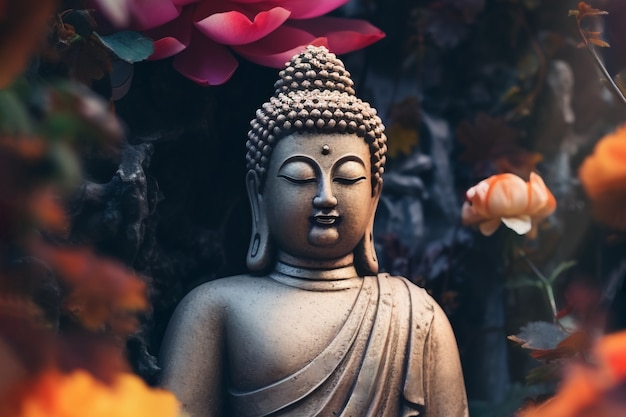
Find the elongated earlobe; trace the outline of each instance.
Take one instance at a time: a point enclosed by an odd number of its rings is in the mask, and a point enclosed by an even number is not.
[[[251,205],[252,221],[252,232],[250,244],[247,257],[247,266],[252,271],[262,271],[270,267],[273,257],[265,208],[263,201],[263,197],[259,192],[259,179],[255,171],[249,171],[246,177],[246,183],[249,200]]]
[[[364,237],[355,249],[355,266],[359,275],[364,276],[376,275],[378,272],[378,261],[376,255],[373,238],[373,227],[368,227]]]
[[[357,246],[354,253],[355,257],[355,266],[359,275],[361,276],[372,275],[377,275],[379,266],[374,244],[373,233],[374,216],[378,203],[382,189],[382,180],[380,180],[374,191],[370,211],[370,215],[371,219],[369,224],[362,239]]]

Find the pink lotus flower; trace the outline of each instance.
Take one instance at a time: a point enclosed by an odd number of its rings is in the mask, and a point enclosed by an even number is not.
[[[462,208],[462,221],[465,225],[478,224],[481,232],[487,236],[493,234],[502,223],[520,235],[530,233],[532,238],[536,233],[535,226],[537,222],[551,214],[556,209],[556,201],[540,176],[534,173],[530,173],[530,180],[526,182],[516,175],[509,173],[504,173],[487,178],[468,190],[466,194],[466,201]]]
[[[174,56],[174,67],[185,76],[202,85],[216,85],[224,83],[232,76],[238,65],[233,52],[253,62],[266,66],[280,68],[294,55],[302,51],[309,44],[326,46],[336,54],[347,53],[367,46],[384,37],[384,33],[366,21],[321,16],[345,4],[349,0],[97,0],[101,10],[114,22],[123,23],[131,16],[132,26],[154,39],[155,50],[150,59],[159,59]]]

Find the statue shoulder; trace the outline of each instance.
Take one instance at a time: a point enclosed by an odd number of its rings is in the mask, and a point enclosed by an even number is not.
[[[420,305],[429,311],[433,312],[437,305],[437,303],[429,293],[423,288],[414,283],[405,277],[389,275],[388,273],[381,273],[377,275],[379,280],[384,279],[389,282],[389,283],[394,290],[394,292],[405,292],[411,296],[412,303]]]
[[[267,284],[267,278],[263,277],[246,274],[219,278],[199,285],[190,291],[182,300],[180,305],[189,306],[198,306],[205,309],[212,305],[221,306],[225,304],[229,304],[229,301],[234,298],[240,297],[248,292],[248,290],[257,290]]]
[[[203,293],[208,293],[218,291],[228,291],[234,288],[245,287],[256,284],[267,279],[266,277],[259,276],[248,274],[243,274],[218,278],[199,285],[191,291],[195,291]]]

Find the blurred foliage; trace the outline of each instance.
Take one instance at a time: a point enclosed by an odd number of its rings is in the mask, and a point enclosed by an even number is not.
[[[107,98],[92,92],[93,81],[101,79],[111,71],[110,60],[117,55],[127,59],[133,43],[146,43],[136,36],[126,45],[118,39],[103,39],[94,32],[95,24],[88,10],[69,10],[56,1],[24,2],[0,1],[0,107],[0,165],[3,171],[0,177],[0,365],[0,415],[41,415],[57,415],[53,409],[30,410],[22,409],[25,403],[32,405],[49,395],[50,384],[40,392],[41,397],[22,401],[24,395],[38,392],[30,389],[47,375],[80,369],[88,371],[92,377],[108,383],[129,370],[122,341],[137,330],[139,324],[137,314],[148,309],[145,279],[117,261],[100,257],[92,249],[75,247],[67,240],[72,221],[66,210],[67,201],[82,181],[82,156],[95,151],[117,159],[125,133]],[[130,61],[146,58],[152,50],[141,44],[139,55],[132,55]],[[52,67],[65,71],[49,71]],[[60,8],[54,18],[57,4]]]
[[[601,337],[589,351],[589,355],[582,361],[570,366],[562,384],[559,388],[557,395],[540,404],[534,404],[527,407],[518,414],[521,417],[581,417],[590,416],[599,417],[620,416],[626,412],[626,361],[624,357],[624,350],[626,346],[626,331]]]

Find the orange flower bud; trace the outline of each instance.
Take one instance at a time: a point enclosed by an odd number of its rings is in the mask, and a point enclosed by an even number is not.
[[[579,170],[579,177],[584,188],[591,201],[594,215],[597,219],[611,226],[622,230],[626,229],[626,124],[620,127],[613,133],[606,136],[597,143],[592,154],[586,158]]]
[[[56,371],[48,371],[41,375],[28,390],[19,407],[19,417],[80,417],[84,416],[99,417],[133,417],[144,416],[167,417],[179,417],[181,413],[179,403],[171,392],[160,389],[149,388],[138,376],[131,374],[119,374],[111,385],[107,385],[95,378],[85,371],[78,370],[68,374],[62,374]]]
[[[528,183],[516,175],[509,173],[504,173],[487,178],[468,190],[466,194],[466,200],[462,209],[462,220],[464,225],[478,224],[481,232],[487,236],[493,234],[502,222],[520,235],[534,232],[534,224],[552,213],[556,207],[556,201],[539,175],[531,173]]]

